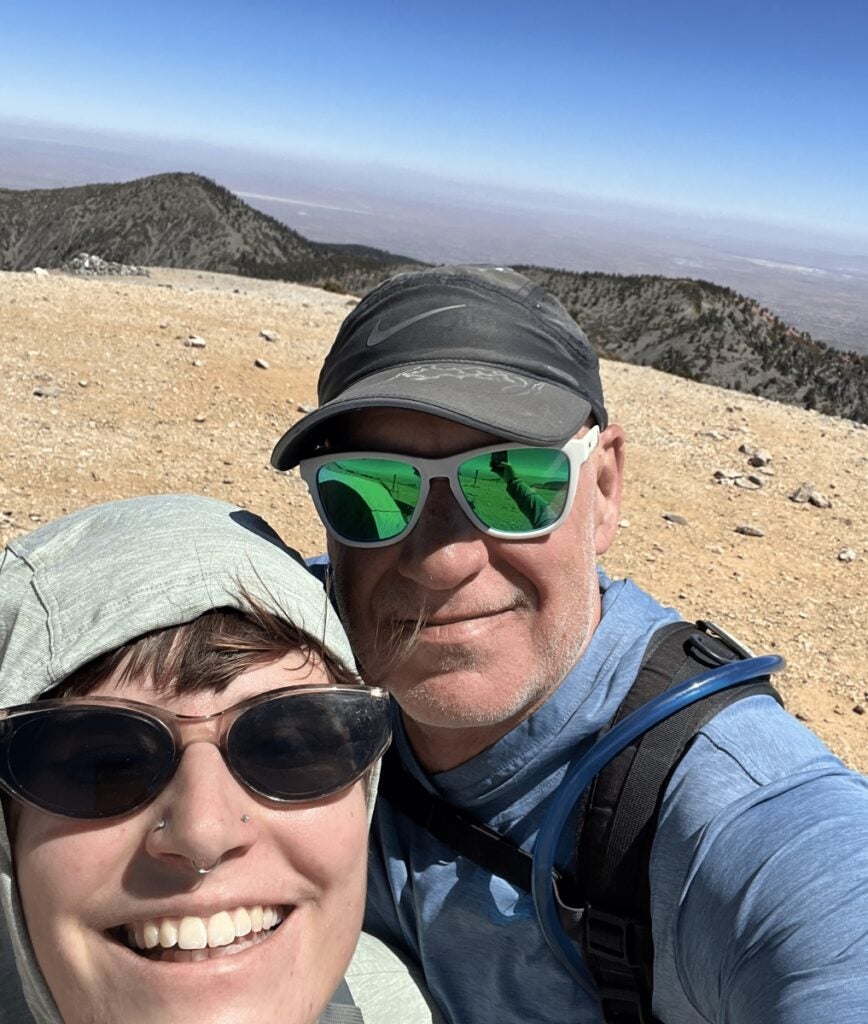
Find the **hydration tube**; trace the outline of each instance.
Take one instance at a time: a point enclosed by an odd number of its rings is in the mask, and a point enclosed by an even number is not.
[[[559,961],[586,992],[596,999],[596,990],[578,947],[569,938],[560,923],[553,881],[555,850],[567,820],[587,787],[599,771],[616,755],[633,741],[663,720],[684,708],[712,694],[782,670],[785,664],[784,659],[776,655],[764,655],[733,662],[703,672],[658,695],[632,712],[594,743],[584,756],[568,769],[546,814],[534,845],[532,869],[532,893],[538,920],[547,943]]]

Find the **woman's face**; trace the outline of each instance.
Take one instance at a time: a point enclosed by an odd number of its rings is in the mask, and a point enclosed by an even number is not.
[[[364,902],[366,859],[365,800],[361,781],[335,798],[289,808],[251,795],[229,772],[216,745],[196,741],[185,748],[175,776],[152,804],[126,817],[101,823],[74,821],[21,805],[15,825],[14,858],[28,929],[41,968],[66,1024],[190,1024],[196,1022],[308,1024],[316,1019],[340,981],[358,938]],[[327,683],[324,670],[294,654],[240,674],[223,693],[160,697],[146,681],[125,684],[120,692],[111,678],[94,692],[146,702],[185,715],[207,715],[229,707],[250,696],[296,683]],[[200,877],[192,867],[220,861],[212,872]],[[198,949],[203,935],[219,944]]]

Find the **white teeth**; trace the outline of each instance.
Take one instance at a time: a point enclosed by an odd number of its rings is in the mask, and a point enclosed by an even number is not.
[[[183,917],[180,922],[178,932],[178,946],[183,949],[206,949],[208,939],[206,925],[202,918],[196,917]]]
[[[178,940],[178,921],[170,918],[164,918],[161,922],[159,928],[159,943],[162,948],[170,948],[176,945]]]
[[[233,921],[236,937],[243,937],[251,933],[252,927],[250,916],[244,907],[239,907],[233,913]]]
[[[228,912],[223,911],[209,918],[207,926],[207,945],[212,948],[229,945],[236,939],[236,933],[233,920]]]
[[[160,946],[163,950],[187,951],[181,961],[190,960],[188,952],[230,946],[238,939],[269,931],[278,925],[283,919],[280,909],[272,906],[255,905],[219,912],[206,919],[195,916],[187,916],[180,919],[174,918],[151,919],[126,926],[127,941],[132,947],[141,950],[153,950]],[[198,955],[192,959],[203,959]]]

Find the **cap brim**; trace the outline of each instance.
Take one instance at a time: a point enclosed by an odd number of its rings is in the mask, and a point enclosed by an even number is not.
[[[287,470],[311,454],[314,443],[323,435],[326,422],[338,415],[374,407],[409,409],[435,415],[483,430],[505,440],[536,445],[560,444],[575,434],[593,411],[591,404],[571,390],[493,364],[429,363],[395,367],[366,377],[305,417],[287,431],[274,448],[270,462],[276,469]]]

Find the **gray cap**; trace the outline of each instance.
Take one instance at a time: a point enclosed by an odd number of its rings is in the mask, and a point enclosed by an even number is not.
[[[351,668],[355,665],[347,638],[318,581],[307,571],[299,554],[286,546],[262,518],[233,505],[208,498],[180,495],[163,495],[118,501],[76,512],[10,541],[0,560],[0,707],[30,702],[91,660],[153,630],[183,624],[216,607],[245,608],[244,590],[269,608],[320,640]]]
[[[542,446],[562,443],[575,434],[592,413],[602,430],[608,422],[595,350],[565,307],[537,283],[508,268],[484,266],[445,266],[398,274],[367,294],[345,320],[323,365],[318,384],[319,408],[294,425],[277,443],[271,458],[273,467],[286,470],[312,454],[334,416],[375,407],[399,408],[425,412],[487,431],[500,439]]]

